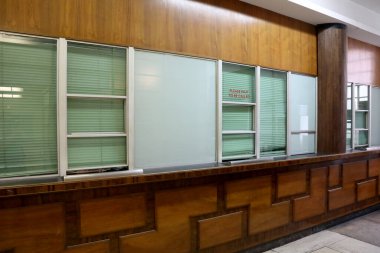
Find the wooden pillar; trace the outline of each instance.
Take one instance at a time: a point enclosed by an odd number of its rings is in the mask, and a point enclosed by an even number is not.
[[[342,153],[346,151],[346,92],[347,72],[347,42],[346,25],[334,23],[328,24],[322,24],[317,26],[318,40],[318,143],[317,152],[320,154]]]

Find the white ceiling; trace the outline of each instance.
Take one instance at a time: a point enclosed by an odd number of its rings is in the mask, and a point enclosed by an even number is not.
[[[335,22],[342,23],[347,25],[348,36],[380,47],[380,0],[241,0],[241,1],[267,9],[291,17],[295,18],[314,25]]]
[[[351,0],[351,1],[363,6],[378,13],[380,13],[380,1],[378,0]]]

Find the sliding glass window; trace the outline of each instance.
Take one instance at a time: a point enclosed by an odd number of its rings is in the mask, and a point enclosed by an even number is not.
[[[216,162],[216,66],[215,61],[162,53],[142,51],[135,51],[134,77],[135,81],[134,110],[135,114],[134,119],[134,164],[135,169],[142,169],[214,163]]]
[[[290,128],[289,143],[289,154],[292,155],[315,153],[316,133],[316,78],[314,77],[291,73],[288,86],[289,100],[289,115],[290,120],[289,124]]]
[[[58,174],[57,155],[57,86],[56,82],[57,70],[57,51],[56,40],[37,39],[3,34],[0,33],[0,177],[30,176],[35,175]]]
[[[255,110],[256,106],[255,73],[255,67],[246,66],[228,63],[223,63],[222,66],[222,160],[233,160],[238,159],[251,158],[255,156]]]
[[[261,69],[260,80],[260,157],[270,157],[286,155],[287,118],[287,73],[283,72],[265,69]]]
[[[126,121],[125,117],[126,107],[126,49],[122,48],[69,42],[67,49],[67,104],[68,158],[68,172],[86,169],[95,169],[115,167],[120,168],[127,166],[126,127]]]

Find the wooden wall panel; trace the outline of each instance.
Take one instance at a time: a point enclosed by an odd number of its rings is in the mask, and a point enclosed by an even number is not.
[[[363,179],[367,178],[367,161],[361,162],[355,162],[351,163],[343,164],[342,177],[342,186],[339,188],[333,189],[329,191],[329,209],[331,210],[346,206],[355,203],[357,198],[356,194],[356,182]]]
[[[327,168],[318,168],[311,170],[311,179],[310,195],[305,197],[299,198],[294,200],[294,206],[293,213],[294,221],[298,221],[315,216],[323,214],[327,209],[327,205],[326,207],[327,201],[326,191],[327,185]]]
[[[375,179],[370,179],[372,180],[365,181],[358,183],[357,184],[357,201],[361,201],[373,198],[377,195],[377,188],[376,183],[377,185],[377,180]]]
[[[379,73],[380,65],[380,48],[355,39],[349,38],[348,37],[347,68],[348,82],[354,82],[366,84],[373,84],[380,87],[380,71]]]
[[[332,165],[330,166],[329,167],[329,187],[339,186],[342,183],[340,182],[341,176],[341,166],[339,165]]]
[[[244,215],[242,211],[239,212],[228,214],[199,221],[199,248],[203,249],[207,248],[239,239],[242,239],[243,235],[243,225]],[[228,231],[228,233],[223,233],[222,231]]]
[[[78,246],[70,247],[63,252],[64,253],[110,253],[109,241],[107,240],[103,240],[105,241],[101,241],[92,243],[85,244]]]
[[[19,253],[27,253],[31,252],[36,253],[58,253],[63,251],[64,247],[64,216],[62,204],[51,204],[49,205],[38,205],[27,207],[0,210],[0,251],[13,249]]]
[[[147,211],[145,195],[143,194],[136,195],[119,196],[114,198],[107,198],[85,201],[80,203],[81,235],[85,237],[121,230],[144,226],[147,218]]]
[[[200,187],[186,188],[159,192],[156,195],[156,226],[155,230],[135,235],[124,237],[121,241],[121,253],[127,253],[131,252],[138,253],[152,252],[163,253],[168,252],[185,253],[190,252],[192,247],[191,236],[190,217],[211,213],[217,211],[217,190],[216,186],[204,186]]]
[[[277,175],[277,198],[280,198],[289,197],[293,195],[300,194],[306,194],[307,190],[307,177],[306,179],[307,174],[306,170],[298,170],[300,171],[295,171],[291,172],[281,173]]]
[[[378,193],[380,196],[380,159],[373,159],[369,161],[369,177],[377,177],[378,185],[377,190],[378,188]]]
[[[226,186],[226,196],[227,208],[231,208],[240,206],[249,205],[250,206],[249,233],[254,234],[265,231],[288,224],[290,220],[290,202],[286,201],[279,203],[273,203],[272,194],[274,190],[272,187],[272,180],[270,176],[264,176],[266,177],[253,178],[242,180],[228,182]]]
[[[58,37],[102,43],[130,46],[140,48],[164,51],[249,64],[314,75],[317,74],[317,53],[315,28],[311,25],[235,0],[200,0],[196,1],[186,0],[162,0],[158,1],[146,0],[85,0],[0,0],[0,30],[30,34]]]

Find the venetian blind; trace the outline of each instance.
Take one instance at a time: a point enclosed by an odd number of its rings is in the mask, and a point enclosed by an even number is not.
[[[14,36],[9,40],[0,40],[0,177],[26,176],[53,173],[57,173],[57,140],[56,89],[56,41],[28,39]]]
[[[126,136],[109,137],[103,134],[116,134],[125,135],[125,111],[124,111],[126,100],[117,96],[126,96],[126,49],[112,47],[82,44],[78,43],[68,43],[68,84],[67,88],[68,96],[68,136],[83,133],[91,134],[91,137],[68,138],[68,158],[69,170],[73,169],[98,168],[103,167],[122,166],[126,165]],[[101,96],[97,98],[91,97],[93,95]]]
[[[271,70],[261,69],[260,96],[260,153],[261,157],[267,157],[285,155],[286,153],[286,109],[287,105],[286,100],[286,73]]]

